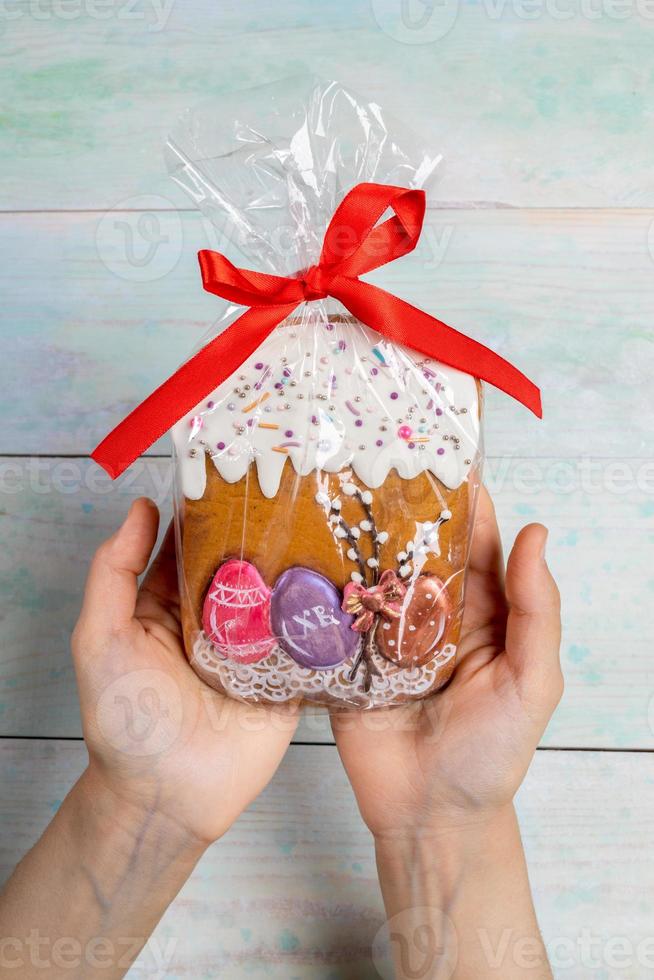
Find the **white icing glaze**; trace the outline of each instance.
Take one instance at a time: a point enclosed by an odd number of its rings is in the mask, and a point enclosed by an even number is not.
[[[221,477],[229,484],[241,480],[254,460],[262,493],[268,498],[276,496],[287,457],[299,475],[306,475],[316,468],[335,473],[348,465],[367,488],[379,488],[393,467],[403,479],[411,479],[428,469],[447,487],[454,489],[464,481],[479,449],[478,391],[474,377],[391,343],[359,322],[329,322],[322,311],[306,306],[299,324],[296,316],[277,327],[241,368],[173,427],[172,433],[178,460],[181,490],[188,499],[201,499],[205,489],[205,453],[209,453]]]
[[[351,658],[332,670],[317,671],[301,667],[276,646],[266,658],[256,663],[247,665],[235,664],[222,658],[203,632],[195,640],[191,662],[194,669],[210,684],[218,683],[231,697],[251,702],[261,699],[281,703],[300,696],[327,703],[334,700],[367,708],[387,706],[423,696],[435,688],[440,670],[456,655],[456,646],[447,643],[425,666],[401,669],[380,657],[374,658],[381,676],[373,675],[370,692],[364,690],[364,669],[360,669],[354,682],[348,678],[353,665]]]

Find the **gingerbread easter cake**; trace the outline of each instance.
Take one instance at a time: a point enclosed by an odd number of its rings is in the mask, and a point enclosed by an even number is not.
[[[248,361],[173,428],[181,536],[182,619],[186,649],[192,666],[209,685],[236,698],[273,704],[296,699],[334,705],[383,706],[423,697],[445,684],[454,667],[463,605],[464,577],[480,455],[480,388],[475,378],[390,342],[352,318],[315,312],[281,323]]]

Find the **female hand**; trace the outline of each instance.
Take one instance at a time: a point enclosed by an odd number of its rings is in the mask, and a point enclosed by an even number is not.
[[[83,729],[90,758],[87,780],[101,784],[119,799],[148,814],[155,810],[204,845],[220,837],[270,780],[283,756],[298,723],[295,709],[271,709],[234,702],[209,688],[195,674],[184,657],[173,533],[171,528],[140,589],[136,578],[146,569],[157,537],[159,514],[154,504],[145,498],[135,501],[122,527],[98,549],[90,569],[82,611],[73,635],[73,653],[79,689]]]
[[[462,633],[454,676],[448,686],[434,697],[399,708],[366,713],[332,715],[332,725],[338,747],[364,818],[374,836],[410,836],[435,827],[494,814],[511,802],[524,777],[535,750],[564,688],[559,660],[560,610],[558,590],[544,559],[547,530],[541,525],[529,525],[520,532],[508,562],[505,581],[500,537],[492,501],[483,487],[480,493],[470,558]]]
[[[521,530],[508,561],[505,580],[499,533],[490,497],[482,490],[472,544],[459,661],[449,685],[432,698],[393,710],[332,715],[332,729],[362,814],[375,839],[378,870],[388,918],[387,929],[397,980],[480,980],[550,980],[552,975],[536,920],[518,827],[512,803],[551,715],[562,694],[563,684],[559,660],[560,614],[558,590],[544,559],[547,530],[536,523]]]

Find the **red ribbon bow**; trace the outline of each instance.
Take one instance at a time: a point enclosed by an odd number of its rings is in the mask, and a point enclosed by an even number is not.
[[[341,607],[344,612],[357,616],[350,628],[356,631],[365,633],[371,629],[377,616],[382,616],[388,620],[397,619],[400,615],[400,608],[394,604],[406,594],[406,588],[393,570],[389,569],[383,572],[377,585],[368,588],[360,583],[350,582],[345,586],[343,602]]]
[[[251,307],[222,333],[207,344],[125,418],[95,449],[92,456],[114,479],[181,418],[238,369],[274,329],[303,302],[334,297],[358,319],[394,343],[408,347],[495,385],[542,417],[539,389],[521,372],[493,351],[412,305],[374,285],[361,281],[359,277],[414,250],[421,232],[426,204],[424,191],[374,183],[359,183],[343,198],[327,229],[319,262],[297,278],[281,277],[235,267],[224,255],[206,249],[198,253],[204,289],[228,300]],[[394,216],[378,224],[389,207]]]

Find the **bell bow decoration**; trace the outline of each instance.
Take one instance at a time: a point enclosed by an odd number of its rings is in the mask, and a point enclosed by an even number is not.
[[[403,598],[406,593],[406,588],[394,571],[389,569],[383,572],[377,585],[370,587],[354,582],[350,582],[345,586],[343,602],[341,607],[343,611],[356,617],[351,626],[353,630],[363,633],[368,633],[380,616],[390,621],[399,618],[401,612],[396,603]]]
[[[225,330],[202,348],[136,408],[96,447],[91,457],[116,479],[136,458],[234,372],[300,303],[333,297],[358,319],[395,344],[403,345],[496,386],[542,417],[540,390],[514,366],[488,348],[423,311],[379,287],[361,280],[360,276],[410,253],[418,245],[427,201],[422,190],[375,183],[359,183],[344,197],[327,227],[319,263],[294,277],[282,277],[236,267],[221,253],[203,249],[198,253],[204,289],[229,301],[250,307]],[[393,216],[379,223],[389,208]]]

